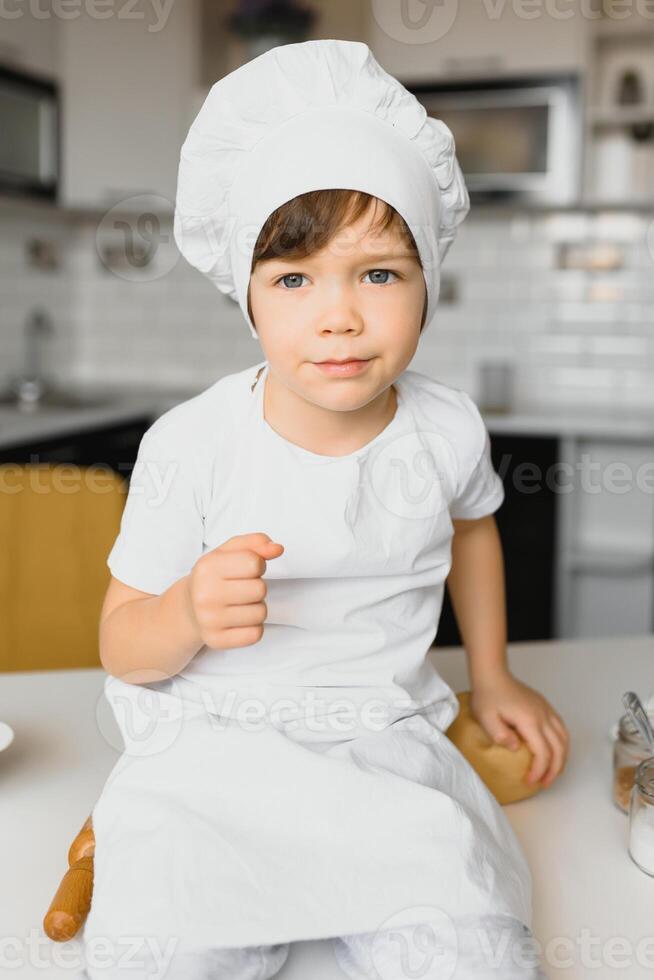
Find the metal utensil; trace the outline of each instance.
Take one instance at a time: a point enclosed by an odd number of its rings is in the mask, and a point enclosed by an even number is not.
[[[654,731],[648,717],[640,700],[634,692],[630,691],[623,694],[622,699],[624,705],[629,715],[639,732],[654,754]]]
[[[0,751],[2,751],[10,745],[14,738],[14,733],[12,728],[7,724],[3,722],[0,722]]]

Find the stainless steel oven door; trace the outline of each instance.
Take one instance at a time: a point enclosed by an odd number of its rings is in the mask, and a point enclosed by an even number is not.
[[[454,134],[457,154],[472,199],[516,198],[541,203],[570,203],[577,199],[580,189],[582,123],[579,96],[579,85],[575,75],[546,79],[506,79],[484,82],[479,80],[412,89],[429,113],[444,122]]]
[[[58,91],[55,83],[6,68],[0,68],[0,174],[0,192],[56,199],[59,171],[59,108]]]

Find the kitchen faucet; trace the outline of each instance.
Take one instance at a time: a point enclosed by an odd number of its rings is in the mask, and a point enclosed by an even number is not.
[[[71,390],[68,386],[64,387],[43,372],[44,353],[43,346],[46,338],[55,333],[51,317],[43,308],[35,308],[27,317],[24,329],[24,356],[22,373],[9,375],[8,388],[0,392],[0,406],[10,406],[26,412],[56,410],[80,410],[116,404],[115,396],[111,394],[100,395]]]
[[[24,329],[24,366],[22,375],[12,376],[12,386],[17,396],[21,401],[28,402],[36,401],[43,395],[48,383],[42,372],[43,358],[43,345],[45,338],[51,335],[54,331],[51,317],[45,310],[37,308],[28,316]]]

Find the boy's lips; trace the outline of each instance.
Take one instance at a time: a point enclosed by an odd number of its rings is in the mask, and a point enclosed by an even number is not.
[[[341,364],[359,361],[368,359],[350,358],[346,358],[344,359],[331,359],[315,363],[322,363],[322,364],[326,363]]]
[[[353,358],[344,361],[330,360],[313,363],[324,373],[339,376],[350,376],[363,371],[370,362],[372,358],[362,359],[357,359]]]

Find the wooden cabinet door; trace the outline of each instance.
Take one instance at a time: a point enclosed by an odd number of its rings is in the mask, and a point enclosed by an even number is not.
[[[152,422],[149,415],[124,423],[86,430],[81,430],[65,435],[0,449],[0,463],[70,463],[82,466],[103,465],[110,467],[128,479],[132,472],[141,438]]]

